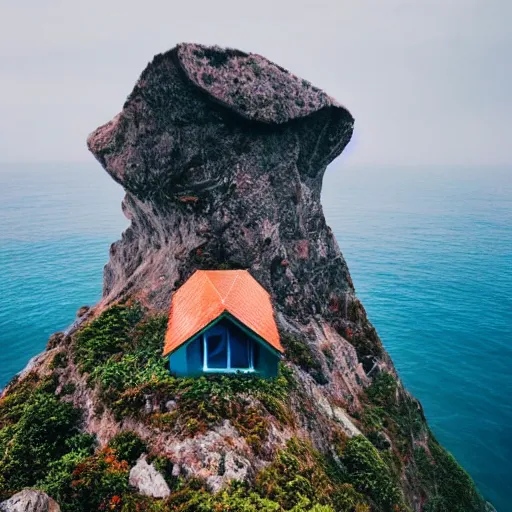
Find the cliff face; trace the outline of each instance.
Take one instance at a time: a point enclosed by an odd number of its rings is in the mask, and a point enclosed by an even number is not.
[[[353,127],[353,116],[324,93],[259,56],[189,45],[182,46],[156,57],[143,73],[120,114],[90,135],[88,146],[109,174],[128,191],[122,207],[133,224],[112,248],[110,261],[105,272],[105,303],[127,294],[144,295],[151,306],[168,309],[171,292],[196,268],[247,268],[273,295],[280,308],[289,316],[307,321],[314,314],[324,315],[353,290],[346,266],[330,230],[326,225],[320,202],[322,180],[326,165],[339,155],[350,139]]]
[[[90,134],[87,146],[110,175],[127,190],[122,209],[132,224],[112,247],[105,271],[103,300],[92,310],[85,313],[73,331],[52,338],[48,351],[35,362],[35,366],[5,391],[0,416],[0,446],[4,429],[23,429],[24,407],[12,421],[12,401],[44,393],[79,412],[80,421],[73,427],[94,435],[99,446],[82,448],[80,464],[99,464],[110,456],[119,459],[118,473],[130,469],[125,445],[116,441],[128,430],[155,460],[173,489],[166,506],[175,506],[176,496],[193,476],[204,483],[186,487],[192,508],[178,510],[204,510],[191,504],[198,498],[219,510],[461,510],[484,510],[485,505],[468,477],[434,439],[427,426],[419,403],[405,391],[395,375],[393,366],[355,293],[348,269],[322,211],[320,196],[324,170],[351,139],[354,121],[349,111],[318,89],[258,55],[184,43],[154,59],[143,72],[119,115]],[[160,354],[171,295],[196,269],[246,268],[271,294],[286,355],[279,379],[267,382],[240,378],[191,381],[169,377]],[[0,472],[0,492],[38,483],[71,510],[77,506],[63,482],[41,472],[37,480]],[[113,505],[121,507],[140,498],[124,489]],[[74,446],[51,456],[54,464],[76,452]],[[93,502],[101,506],[112,505],[112,489]],[[243,492],[229,484],[236,479],[248,483]],[[68,465],[74,476],[78,466]]]

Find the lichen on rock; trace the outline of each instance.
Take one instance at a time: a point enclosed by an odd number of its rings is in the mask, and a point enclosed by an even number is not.
[[[147,462],[145,454],[143,455],[131,469],[129,475],[129,484],[137,489],[139,493],[145,496],[150,496],[156,498],[167,498],[170,494],[170,490],[164,478],[156,469],[153,464]]]
[[[29,489],[25,489],[0,504],[0,512],[60,512],[60,507],[55,501],[43,492]]]

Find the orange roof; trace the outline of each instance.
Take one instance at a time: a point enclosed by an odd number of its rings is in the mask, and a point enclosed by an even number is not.
[[[270,296],[266,290],[251,276],[247,270],[229,270],[209,271],[197,270],[174,294],[172,299],[163,355],[167,355],[183,344],[224,313],[228,313],[280,352],[285,352],[280,341]]]

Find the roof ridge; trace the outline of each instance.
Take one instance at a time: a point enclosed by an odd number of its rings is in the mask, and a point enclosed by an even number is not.
[[[222,296],[219,291],[210,278],[208,274],[208,271],[203,271],[212,288],[213,288],[219,297],[221,301],[222,304],[224,304],[224,300],[222,297]]]
[[[236,273],[236,275],[227,293],[226,294],[225,299],[227,300],[232,290],[234,285],[238,278],[240,274],[240,270],[237,270]],[[224,304],[224,300],[222,300],[223,305]]]

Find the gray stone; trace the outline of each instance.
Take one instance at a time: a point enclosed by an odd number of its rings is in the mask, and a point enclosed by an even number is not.
[[[137,489],[139,493],[156,498],[164,498],[170,495],[170,489],[162,475],[156,469],[152,464],[147,464],[146,455],[142,455],[139,459],[136,464],[131,470],[129,476],[129,484]]]
[[[176,409],[177,405],[177,402],[174,400],[170,400],[165,403],[165,407],[168,412],[170,412]]]
[[[154,412],[153,411],[152,397],[148,395],[145,395],[144,398],[145,398],[144,413],[148,415]]]
[[[0,504],[0,512],[60,512],[61,509],[57,503],[45,493],[41,491],[29,489],[25,489],[14,495],[9,499],[1,503]]]

